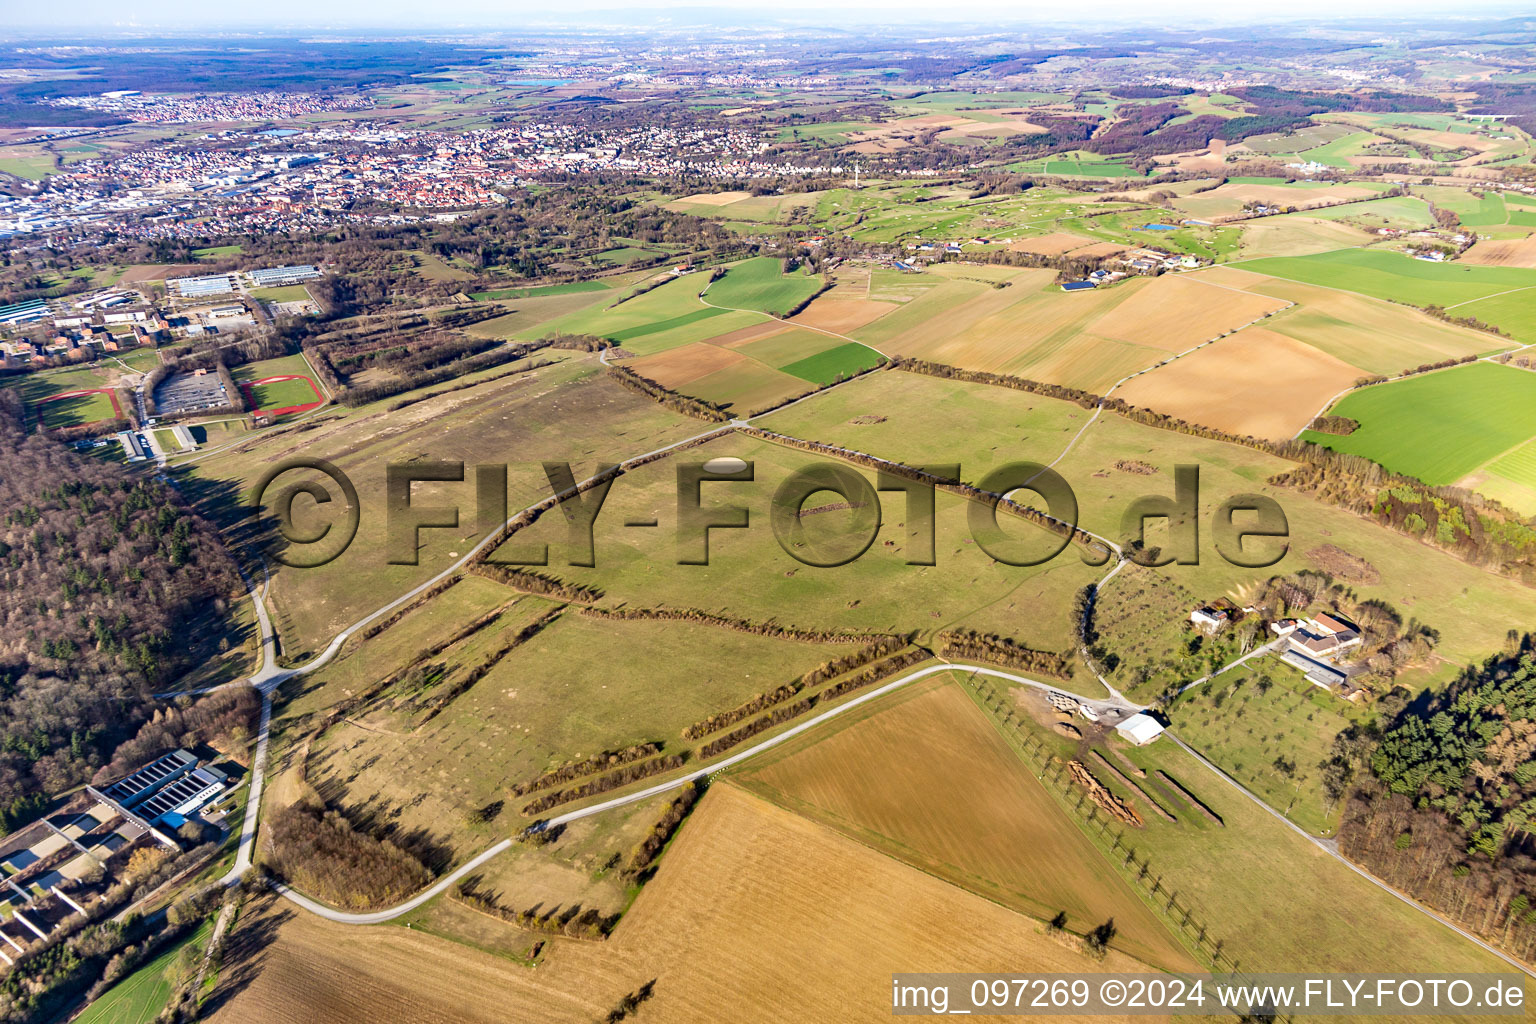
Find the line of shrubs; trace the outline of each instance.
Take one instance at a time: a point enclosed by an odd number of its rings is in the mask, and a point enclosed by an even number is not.
[[[682,767],[686,759],[680,754],[673,754],[649,760],[632,763],[615,772],[597,778],[578,786],[549,793],[525,805],[522,812],[527,815],[535,815],[561,804],[600,794],[633,782]]]
[[[1070,662],[1060,653],[1033,649],[1019,643],[1010,638],[968,630],[952,630],[940,633],[938,637],[939,651],[943,656],[979,660],[1066,679],[1070,674]]]

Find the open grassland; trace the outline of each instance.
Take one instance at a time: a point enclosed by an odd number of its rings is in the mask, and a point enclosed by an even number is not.
[[[505,658],[437,713],[423,712],[403,693],[332,727],[310,747],[307,781],[332,804],[347,808],[350,816],[394,825],[409,834],[429,835],[454,863],[464,860],[522,821],[521,799],[508,788],[569,761],[646,742],[662,743],[669,752],[686,747],[677,737],[685,727],[769,691],[855,648],[770,638],[709,625],[680,622],[598,620],[569,611]],[[463,674],[548,606],[528,598],[471,640],[431,660]],[[469,813],[500,800],[507,802],[506,818],[490,828],[465,824]],[[436,693],[430,686],[418,695],[430,702]],[[451,673],[438,686],[453,685]]]
[[[1162,571],[1203,602],[1225,594],[1242,605],[1253,586],[1274,574],[1314,567],[1301,553],[1330,542],[1371,563],[1382,577],[1378,583],[1352,585],[1361,598],[1378,598],[1442,632],[1436,664],[1414,682],[1436,684],[1503,644],[1508,620],[1536,616],[1536,591],[1470,565],[1419,542],[1266,481],[1292,464],[1252,449],[1145,426],[1106,413],[1085,430],[1055,467],[1075,491],[1083,529],[1118,538],[1122,516],[1131,502],[1142,495],[1172,495],[1174,467],[1192,462],[1201,468],[1199,565],[1170,565]],[[977,481],[991,467],[1020,458],[1050,464],[1079,432],[1091,413],[1071,403],[1015,391],[891,371],[871,375],[763,420],[772,429],[915,464],[961,463],[963,478]],[[1273,496],[1286,512],[1290,533],[1288,553],[1271,568],[1246,569],[1229,564],[1216,553],[1208,525],[1215,510],[1229,495],[1252,492]],[[1078,571],[1070,551],[1051,563],[1054,573]],[[1117,464],[1145,463],[1153,472],[1127,472]]]
[[[1339,807],[1325,797],[1320,778],[1320,764],[1330,758],[1335,737],[1352,723],[1373,718],[1371,711],[1341,700],[1306,680],[1299,671],[1270,657],[1230,671],[1185,694],[1166,710],[1174,729],[1181,738],[1297,824],[1316,835],[1331,835],[1336,827]]]
[[[1330,411],[1357,420],[1361,427],[1345,436],[1307,432],[1306,438],[1337,450],[1362,455],[1396,471],[1436,484],[1452,483],[1529,440],[1536,432],[1536,374],[1490,363],[1481,362],[1351,392]]]
[[[389,400],[353,410],[337,410],[307,422],[319,425],[289,434],[262,434],[191,466],[192,492],[208,499],[207,512],[221,519],[238,514],[248,491],[270,467],[296,454],[327,459],[349,475],[359,492],[362,505],[358,535],[344,554],[320,568],[275,570],[271,592],[287,656],[313,650],[351,622],[446,567],[481,535],[473,483],[419,483],[414,486],[413,504],[460,506],[459,528],[422,531],[416,565],[389,564],[384,496],[386,464],[416,460],[507,461],[510,509],[519,509],[549,494],[542,460],[571,461],[579,478],[590,473],[598,462],[620,460],[702,432],[703,425],[669,412],[622,387],[602,372],[593,358],[563,354],[560,362],[388,411]],[[317,528],[331,508],[308,509],[298,504],[305,528]],[[291,470],[275,486],[287,486],[304,475]]]
[[[1125,838],[1167,889],[1176,892],[1206,925],[1210,939],[1220,941],[1225,956],[1237,961],[1240,970],[1294,971],[1315,970],[1373,972],[1425,970],[1499,971],[1509,967],[1458,935],[1370,883],[1268,814],[1165,738],[1142,748],[1128,748],[1111,740],[1132,763],[1150,773],[1159,769],[1176,779],[1224,821],[1225,828],[1207,822],[1184,804],[1177,824],[1150,815],[1143,830],[1127,830]],[[1075,756],[1078,745],[1030,723],[1021,727],[1060,756]],[[1123,785],[1105,772],[1094,773],[1114,792],[1126,795]],[[1093,840],[1107,848],[1107,838]]]
[[[900,495],[884,495],[881,526],[864,554],[846,565],[819,569],[802,563],[781,548],[768,522],[774,493],[793,473],[831,459],[737,434],[691,449],[679,458],[689,462],[733,457],[754,462],[754,483],[705,483],[701,493],[704,507],[740,505],[749,511],[751,528],[711,530],[707,565],[677,564],[680,557],[700,554],[695,541],[677,542],[677,468],[671,459],[643,466],[615,481],[595,528],[596,568],[566,565],[566,529],[559,516],[546,516],[513,536],[491,560],[523,557],[548,543],[551,572],[570,582],[603,589],[603,603],[693,608],[758,621],[776,621],[802,627],[933,633],[985,616],[1011,620],[993,627],[1039,650],[1062,651],[1071,647],[1070,616],[1024,614],[1000,614],[1020,588],[1048,577],[1053,600],[1065,601],[1097,572],[1069,553],[1047,566],[1017,567],[995,562],[974,544],[967,525],[968,501],[941,491],[936,497],[934,566],[907,565],[916,543]],[[804,517],[788,542],[798,553],[830,560],[858,552],[865,542],[854,512],[844,508]],[[1029,523],[1004,517],[1003,528],[1021,550],[1041,556],[1060,542]],[[817,492],[804,503],[807,510],[845,501],[833,492]],[[631,519],[659,523],[659,530],[634,530],[622,525]],[[1097,688],[1090,678],[1072,682],[1087,694]],[[876,474],[860,468],[857,472],[873,486]]]
[[[788,743],[738,775],[744,787],[936,876],[1043,920],[1065,910],[1072,929],[1081,933],[1112,917],[1119,929],[1114,948],[1165,969],[1194,969],[1196,963],[1094,849],[956,683],[927,681],[838,729]]]
[[[1288,439],[1305,427],[1330,400],[1364,374],[1362,370],[1299,341],[1263,327],[1251,327],[1199,351],[1126,382],[1115,394],[1124,400],[1184,419],[1240,434],[1273,439]]]
[[[1243,264],[1244,269],[1283,278],[1350,291],[1377,298],[1414,305],[1455,306],[1512,290],[1536,286],[1536,270],[1511,267],[1486,267],[1424,261],[1397,252],[1375,249],[1347,249],[1304,257],[1256,259]]]
[[[1373,239],[1364,229],[1342,222],[1304,214],[1294,214],[1253,220],[1243,223],[1240,243],[1232,258],[1244,260],[1268,256],[1301,256],[1364,244]]]
[[[366,1018],[487,1023],[517,1019],[590,1024],[650,980],[655,992],[640,1010],[640,1019],[714,1024],[727,1006],[732,1020],[772,1022],[796,1020],[889,1021],[889,975],[914,964],[980,972],[1006,962],[1011,970],[1049,972],[1146,970],[1114,950],[1100,962],[1045,934],[1044,925],[959,889],[726,784],[708,794],[663,859],[660,872],[606,943],[555,939],[536,970],[410,928],[355,928],[326,922],[268,898],[236,928],[208,1017],[219,1024],[259,1020],[273,1024],[341,1024]]]
[[[530,340],[555,332],[552,322],[579,312],[604,305],[617,296],[616,292],[605,289],[600,291],[574,291],[535,295],[524,298],[497,300],[511,312],[470,325],[464,329],[467,334],[477,337]]]

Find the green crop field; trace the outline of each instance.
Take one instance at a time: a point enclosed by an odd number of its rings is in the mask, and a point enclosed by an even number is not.
[[[472,293],[470,297],[476,301],[517,299],[586,292],[598,292],[610,290],[606,284],[596,281],[576,281],[562,284],[521,288],[511,288]]]
[[[878,365],[884,358],[865,345],[849,342],[780,367],[783,372],[820,384],[829,384],[838,379]]]
[[[607,337],[621,344],[645,336],[674,330],[711,318],[728,314],[730,310],[711,307],[704,307],[668,319],[641,324],[609,333]]]
[[[1330,410],[1334,414],[1353,418],[1361,424],[1355,432],[1343,436],[1307,431],[1303,437],[1339,451],[1366,456],[1393,471],[1408,474],[1432,484],[1451,484],[1536,435],[1536,374],[1488,363],[1476,363],[1351,392]]]
[[[1411,305],[1455,306],[1512,290],[1536,286],[1536,269],[1474,266],[1454,262],[1438,263],[1416,259],[1404,254],[1379,249],[1346,249],[1308,256],[1264,258],[1243,262],[1244,269],[1312,284],[1324,285]]]
[[[1516,341],[1527,344],[1536,343],[1536,287],[1508,292],[1459,305],[1450,310],[1451,315],[1476,318],[1486,323],[1495,324]]]
[[[782,315],[814,294],[820,285],[819,279],[798,273],[785,276],[781,271],[781,261],[770,257],[757,257],[731,266],[724,276],[710,285],[706,298],[711,304],[738,309],[756,310],[774,315]]]
[[[172,993],[172,986],[169,974],[180,951],[189,945],[200,948],[207,940],[211,924],[205,923],[185,937],[173,942],[153,959],[110,988],[75,1019],[76,1024],[151,1024],[164,1009]]]

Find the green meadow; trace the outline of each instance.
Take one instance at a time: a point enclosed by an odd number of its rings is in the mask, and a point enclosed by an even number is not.
[[[1536,435],[1536,374],[1491,363],[1480,362],[1351,392],[1329,411],[1357,420],[1361,427],[1344,436],[1307,431],[1302,437],[1333,449],[1370,458],[1393,471],[1411,475],[1431,484],[1451,484]]]

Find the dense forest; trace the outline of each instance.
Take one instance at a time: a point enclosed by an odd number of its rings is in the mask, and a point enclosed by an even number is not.
[[[146,718],[146,696],[189,668],[199,652],[216,645],[226,604],[241,586],[234,564],[212,527],[193,514],[169,486],[145,475],[129,475],[120,467],[79,456],[47,435],[26,435],[16,394],[0,390],[0,442],[8,452],[0,486],[0,613],[4,624],[0,655],[0,826],[8,829],[32,815],[48,795],[85,781]]]
[[[1536,638],[1512,633],[1504,651],[1465,673],[1441,695],[1426,695],[1404,707],[1386,727],[1374,749],[1355,745],[1353,754],[1370,768],[1347,805],[1339,840],[1345,852],[1380,876],[1494,942],[1528,958],[1536,947],[1536,845]]]

